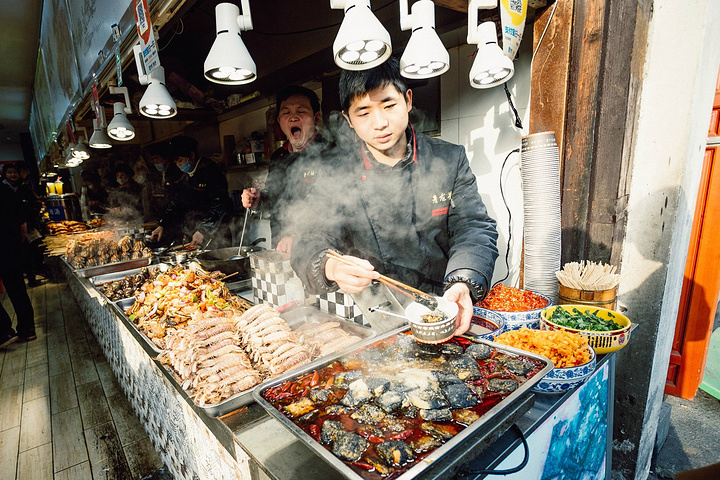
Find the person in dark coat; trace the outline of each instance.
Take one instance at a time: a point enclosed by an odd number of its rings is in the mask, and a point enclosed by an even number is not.
[[[161,241],[167,229],[182,226],[183,240],[196,245],[207,243],[209,239],[213,238],[213,248],[221,248],[230,244],[229,219],[233,209],[225,176],[218,165],[209,158],[200,157],[197,152],[197,141],[185,135],[172,138],[169,146],[170,156],[183,175],[175,185],[174,198],[170,201],[158,226],[152,233],[152,240]]]
[[[277,121],[288,140],[272,154],[264,189],[260,193],[253,188],[244,190],[242,194],[243,207],[256,209],[270,213],[271,245],[278,251],[290,254],[294,236],[304,219],[305,210],[295,208],[307,198],[312,190],[317,172],[321,169],[325,151],[331,145],[318,133],[317,126],[322,117],[319,100],[315,92],[304,87],[292,85],[283,89],[277,94]]]
[[[470,326],[473,304],[486,295],[498,254],[496,223],[487,213],[463,147],[415,132],[407,116],[412,107],[412,93],[399,73],[399,62],[392,58],[379,66],[366,71],[342,71],[340,83],[340,98],[344,117],[360,139],[336,154],[343,159],[319,177],[309,208],[316,212],[315,219],[295,242],[291,257],[292,266],[311,294],[340,290],[350,294],[361,292],[382,273],[429,293],[443,294],[446,299],[459,305],[455,334],[463,334]],[[351,258],[355,265],[349,266],[325,256],[328,249],[334,249]]]
[[[29,182],[23,181],[20,164],[7,164],[3,171],[4,176],[3,183],[14,192],[21,202],[21,214],[23,222],[26,226],[26,233],[22,243],[23,271],[27,278],[29,286],[37,286],[39,282],[36,277],[42,270],[42,249],[40,245],[41,240],[40,227],[40,212],[42,208],[42,203],[35,193]]]
[[[27,229],[27,225],[23,216],[24,207],[20,198],[8,183],[2,182],[0,186],[0,225],[3,225],[3,233],[0,237],[0,276],[17,316],[17,331],[12,328],[12,319],[0,303],[0,349],[20,339],[29,341],[37,338],[34,323],[34,311],[28,295],[23,277],[23,262],[22,245]]]

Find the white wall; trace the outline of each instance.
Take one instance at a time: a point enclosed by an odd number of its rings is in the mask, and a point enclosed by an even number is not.
[[[522,131],[514,126],[514,119],[502,85],[489,89],[475,89],[470,86],[468,74],[474,59],[475,47],[466,43],[467,29],[463,28],[444,36],[443,40],[446,45],[460,45],[450,50],[450,70],[441,77],[441,139],[465,146],[473,172],[477,177],[479,190],[491,216],[496,219],[499,234],[498,245],[499,254],[493,278],[493,283],[505,277],[508,271],[505,265],[505,255],[508,245],[509,234],[512,234],[509,260],[510,276],[503,284],[518,286],[520,263],[522,252],[522,193],[519,166],[520,154],[514,154],[509,157],[500,177],[503,162],[510,151],[520,147],[522,136],[527,134],[528,112],[530,93],[530,60],[532,53],[532,29],[528,26],[515,63],[515,75],[507,82],[511,95],[526,130]],[[509,230],[508,226],[509,216],[500,192],[500,181],[513,219]]]
[[[623,280],[619,294],[627,303],[629,317],[639,319],[643,327],[640,337],[649,336],[653,344],[643,348],[643,355],[653,355],[653,367],[640,442],[632,447],[637,449],[638,460],[635,475],[637,480],[647,478],[653,448],[679,301],[705,146],[714,90],[720,57],[720,0],[700,0],[680,3],[675,0],[656,0],[648,34],[648,44],[645,58],[636,63],[641,66],[642,90],[637,97],[639,114],[631,149],[631,179],[627,212],[626,236],[622,258]]]

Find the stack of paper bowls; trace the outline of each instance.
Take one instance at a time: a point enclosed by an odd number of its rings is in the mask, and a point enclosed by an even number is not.
[[[554,132],[544,132],[526,136],[522,138],[521,168],[523,196],[524,246],[524,285],[526,289],[548,296],[553,302],[557,301],[557,280],[554,273],[561,268],[561,215],[559,165],[559,154]]]

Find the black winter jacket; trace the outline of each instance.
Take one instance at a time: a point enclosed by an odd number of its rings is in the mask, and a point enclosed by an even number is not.
[[[226,235],[226,233],[218,233],[220,227],[228,222],[232,207],[231,201],[228,194],[228,185],[225,176],[218,165],[210,159],[201,157],[193,175],[184,173],[173,189],[173,197],[169,203],[159,224],[165,228],[177,228],[181,226],[188,235],[192,235],[195,231],[199,231],[208,239],[217,235]],[[218,247],[218,241],[213,247]]]
[[[409,127],[409,157],[392,167],[377,163],[358,143],[343,152],[335,168],[320,176],[316,184],[314,202],[307,207],[314,212],[313,221],[307,224],[302,236],[294,241],[292,253],[292,266],[308,289],[315,292],[328,292],[337,289],[337,285],[328,283],[324,275],[324,252],[330,248],[370,261],[378,271],[422,290],[439,294],[451,283],[464,281],[470,284],[474,302],[483,296],[492,277],[495,261],[498,255],[496,223],[487,213],[463,147],[420,134],[414,137]]]
[[[272,154],[267,176],[265,189],[261,192],[261,210],[270,212],[270,222],[272,237],[272,248],[276,247],[281,238],[288,236],[294,236],[301,229],[301,225],[307,221],[306,216],[309,212],[302,209],[302,204],[310,195],[314,186],[316,176],[323,167],[324,153],[332,146],[319,134],[302,151],[293,153],[288,150],[287,144],[277,150]]]

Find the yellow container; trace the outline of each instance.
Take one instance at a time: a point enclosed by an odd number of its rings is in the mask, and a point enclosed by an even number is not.
[[[564,304],[545,308],[542,312],[540,322],[541,329],[548,330],[562,330],[578,334],[588,339],[588,344],[599,354],[607,354],[618,350],[624,347],[630,339],[630,335],[634,327],[628,317],[610,309],[602,308],[579,304]],[[572,312],[574,308],[583,313],[594,313],[599,317],[605,320],[612,320],[623,327],[621,329],[612,331],[594,331],[574,329],[557,324],[549,320],[556,309],[561,306],[565,310]]]
[[[617,306],[617,287],[606,290],[581,290],[565,286],[560,283],[558,285],[558,304],[577,304],[603,308],[614,310]]]
[[[50,195],[56,195],[56,190],[55,183],[53,182],[49,182],[46,184],[47,194]]]
[[[59,181],[55,182],[55,189],[57,194],[59,195],[63,195],[63,182]]]

